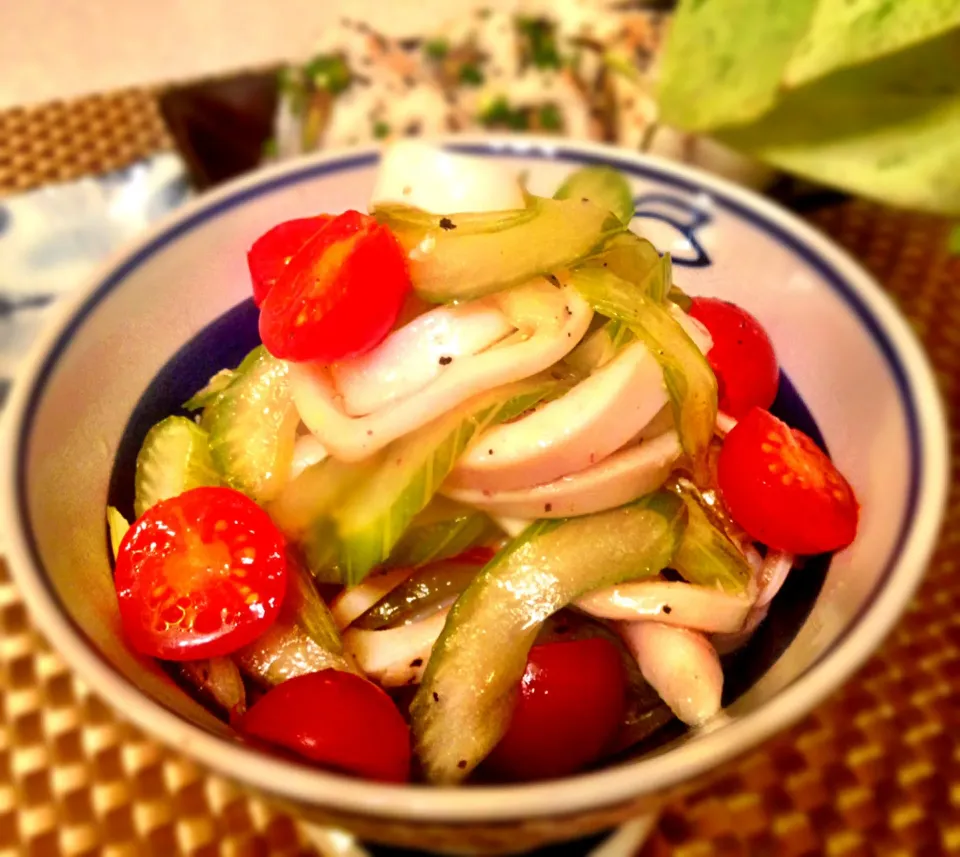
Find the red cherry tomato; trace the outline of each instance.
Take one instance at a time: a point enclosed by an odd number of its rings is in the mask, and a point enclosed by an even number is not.
[[[286,591],[286,565],[284,539],[267,514],[257,504],[233,489],[204,487],[188,491],[151,507],[131,527],[120,544],[116,565],[115,581],[123,630],[132,647],[143,654],[167,660],[189,660],[226,655],[257,639],[274,622]]]
[[[262,340],[270,353],[279,358],[297,361],[318,361],[327,363],[365,352],[379,344],[393,326],[411,286],[405,254],[393,234],[373,218],[353,210],[338,216],[308,241],[292,259],[262,304],[259,327]]]
[[[374,683],[351,673],[329,669],[290,679],[273,688],[252,706],[240,723],[241,731],[270,743],[284,747],[326,767],[370,779],[391,782],[405,782],[409,776],[411,752],[408,727],[390,697]]]
[[[850,544],[856,536],[860,508],[851,487],[829,459],[805,434],[790,427],[766,411],[754,407],[726,437],[718,459],[718,482],[723,501],[732,517],[755,539],[775,549],[798,554],[813,554],[840,549]]]
[[[729,302],[712,298],[694,297],[688,314],[705,325],[713,340],[713,346],[706,356],[717,378],[720,410],[738,419],[753,407],[769,408],[776,396],[779,382],[779,369],[772,342],[758,321],[743,309]]]
[[[255,241],[248,252],[248,264],[251,276],[255,304],[259,307],[292,258],[303,246],[306,242],[333,220],[334,216],[326,214],[308,218],[296,219],[278,224]]]
[[[573,773],[599,758],[618,733],[625,714],[626,675],[620,652],[611,641],[597,637],[573,641],[551,642],[531,648],[518,700],[508,731],[486,761],[486,768],[506,779],[527,780],[557,777]]]

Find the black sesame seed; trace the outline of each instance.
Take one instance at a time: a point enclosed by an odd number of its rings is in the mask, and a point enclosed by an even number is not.
[[[456,228],[456,226],[450,218],[445,217],[440,220],[439,225],[441,228],[448,231]]]
[[[668,605],[664,605],[662,609],[663,613],[668,615],[672,612],[672,608]]]
[[[467,765],[467,760],[463,759],[460,759],[457,764],[459,769],[465,769]]]
[[[440,697],[438,693],[434,691],[432,695],[435,702],[439,702]]]
[[[414,668],[422,666],[423,662],[423,659],[418,657],[411,662],[410,666]]]
[[[488,449],[488,455],[492,455],[494,454],[494,450],[492,449]]]
[[[439,364],[445,366],[449,364],[453,361],[453,357],[449,356],[441,356],[439,359]]]

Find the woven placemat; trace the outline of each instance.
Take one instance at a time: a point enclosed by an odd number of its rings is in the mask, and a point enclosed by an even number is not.
[[[955,470],[946,527],[926,582],[892,637],[854,680],[792,730],[738,762],[691,786],[685,797],[670,805],[642,855],[835,855],[960,853],[960,541],[960,472]],[[296,822],[164,748],[122,721],[76,679],[34,630],[6,570],[0,562],[0,856],[15,855],[287,855],[309,850]],[[947,254],[947,222],[934,217],[895,212],[866,202],[850,202],[817,212],[810,219],[865,264],[893,296],[927,346],[948,401],[952,426],[960,426],[960,260]],[[136,90],[50,107],[0,113],[0,194],[123,165],[171,145],[151,91]],[[955,461],[960,461],[960,434],[951,433]]]
[[[50,182],[65,181],[121,168],[153,152],[173,148],[173,141],[160,114],[155,91],[147,89],[131,89],[67,102],[57,102],[29,108],[18,108],[0,112],[0,195],[30,189]]]

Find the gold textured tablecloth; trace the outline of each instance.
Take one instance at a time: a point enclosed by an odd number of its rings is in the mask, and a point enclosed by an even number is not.
[[[922,589],[886,645],[846,687],[787,733],[691,787],[686,796],[668,807],[642,857],[720,855],[867,855],[960,854],[960,473],[958,469],[960,410],[960,258],[948,255],[946,220],[853,201],[812,214],[811,221],[862,261],[897,301],[928,349],[948,404],[954,460],[950,504],[942,539]],[[34,629],[7,572],[0,561],[0,856],[149,855],[288,855],[309,851],[296,822],[161,746],[127,724],[77,680]],[[151,91],[133,90],[69,103],[0,113],[0,194],[119,167],[172,144]]]

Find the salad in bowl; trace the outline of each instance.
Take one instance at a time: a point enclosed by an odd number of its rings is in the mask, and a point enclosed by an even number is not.
[[[129,648],[162,661],[179,681],[250,742],[328,769],[378,781],[436,783],[527,781],[566,776],[623,753],[676,719],[693,728],[709,724],[721,711],[725,657],[747,644],[784,582],[809,556],[842,550],[856,537],[860,508],[851,485],[813,439],[771,413],[781,378],[771,339],[746,307],[682,292],[673,282],[670,257],[631,228],[635,208],[627,180],[608,166],[574,170],[551,197],[533,195],[504,165],[404,140],[386,149],[368,211],[324,213],[279,223],[252,244],[247,261],[262,343],[237,365],[223,367],[187,401],[147,431],[135,463],[133,522],[107,508],[121,625]]]

